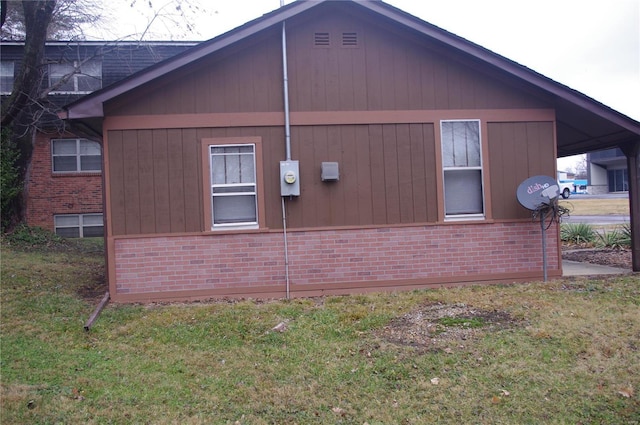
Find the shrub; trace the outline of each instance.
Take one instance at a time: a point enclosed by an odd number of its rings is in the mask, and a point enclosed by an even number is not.
[[[11,133],[5,128],[3,128],[0,135],[0,210],[2,214],[1,225],[3,231],[9,227],[14,219],[21,192],[20,170],[18,164],[18,160],[20,156],[19,152],[15,143],[11,137]]]
[[[627,223],[628,224],[623,224],[621,229],[615,229],[609,232],[599,234],[597,242],[599,246],[618,249],[631,246],[631,225]]]
[[[597,233],[597,245],[603,247],[618,249],[629,246],[631,245],[630,228],[628,236],[625,234],[625,230],[614,229],[614,230],[606,232],[601,233]]]
[[[25,224],[19,224],[10,231],[2,236],[2,242],[9,245],[16,250],[30,252],[58,252],[79,253],[91,255],[97,254],[99,255],[104,252],[104,239],[99,237],[91,238],[64,238],[48,230],[38,227],[31,227]]]
[[[561,225],[561,240],[564,242],[578,244],[588,244],[593,243],[596,238],[596,234],[597,234],[591,225],[583,223],[569,223]]]
[[[5,241],[17,248],[26,249],[41,247],[49,247],[62,246],[66,244],[65,239],[59,236],[54,233],[40,227],[31,227],[24,224],[20,224],[13,229],[13,231],[5,236]]]

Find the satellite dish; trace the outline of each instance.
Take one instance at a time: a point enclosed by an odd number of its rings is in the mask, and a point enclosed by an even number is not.
[[[543,205],[550,205],[552,200],[556,199],[560,194],[560,189],[556,180],[547,176],[541,175],[528,178],[522,182],[517,189],[517,198],[520,204],[529,210],[539,213],[542,236],[542,245],[543,267],[544,281],[547,282],[547,266],[545,226],[545,221],[548,210],[539,208]]]
[[[533,211],[538,209],[543,204],[548,204],[552,199],[557,198],[560,194],[560,189],[556,180],[548,176],[542,175],[531,177],[522,182],[517,189],[517,199],[522,206]]]

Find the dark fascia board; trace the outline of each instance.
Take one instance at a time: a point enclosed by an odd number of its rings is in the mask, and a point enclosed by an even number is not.
[[[379,0],[347,0],[359,5],[398,24],[438,41],[451,48],[510,74],[548,93],[605,119],[633,133],[640,135],[640,123],[585,95],[532,70],[478,45],[385,3]],[[104,102],[165,74],[230,45],[258,32],[283,22],[320,4],[330,0],[299,0],[191,49],[184,53],[138,73],[120,83],[89,95],[67,106],[65,117],[69,119],[78,119],[92,117],[99,117],[103,115],[102,106]]]
[[[194,46],[201,43],[201,41],[173,40],[141,41],[137,40],[112,40],[108,41],[100,40],[82,40],[84,41],[69,40],[65,41],[61,40],[50,40],[45,42],[45,47],[83,46],[134,46],[138,45],[147,46]],[[26,41],[13,40],[0,40],[0,46],[24,46]]]
[[[295,2],[276,10],[217,37],[201,44],[183,53],[145,69],[114,85],[88,95],[66,106],[59,116],[64,119],[79,119],[103,116],[103,103],[113,98],[140,86],[145,83],[182,67],[244,39],[261,31],[267,29],[318,5],[328,0],[311,0],[303,1],[299,0]]]

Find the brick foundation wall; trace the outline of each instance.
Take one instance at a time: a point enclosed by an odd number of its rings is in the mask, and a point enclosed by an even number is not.
[[[39,133],[36,137],[32,157],[31,167],[27,183],[26,209],[25,214],[28,225],[42,227],[54,231],[54,214],[73,214],[102,213],[103,209],[102,186],[102,177],[100,173],[52,173],[51,139],[60,138],[76,138],[72,135],[50,135]]]
[[[467,282],[471,279],[490,276],[542,276],[543,264],[539,223],[499,223],[495,224],[471,224],[367,229],[288,232],[290,281],[300,291],[305,285],[316,286],[341,284],[365,287],[367,282],[417,282],[422,279]],[[150,294],[162,298],[174,291],[209,291],[216,294],[233,293],[243,287],[246,294],[259,293],[267,287],[285,286],[284,244],[282,233],[237,234],[116,239],[114,243],[115,265],[115,288],[111,288],[112,296],[118,302],[118,295]],[[558,271],[560,267],[556,227],[547,230],[548,270]]]
[[[591,185],[587,187],[587,192],[592,195],[596,195],[605,194],[609,193],[609,190],[608,185]]]

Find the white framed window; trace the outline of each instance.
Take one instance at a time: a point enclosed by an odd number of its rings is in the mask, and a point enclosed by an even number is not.
[[[484,217],[484,203],[481,137],[479,120],[449,120],[441,122],[442,155],[445,209],[445,219],[480,218]]]
[[[231,144],[227,145],[208,145],[210,171],[211,225],[212,230],[215,229],[235,227],[258,227],[258,219],[257,188],[256,177],[256,144]]]
[[[66,214],[64,215],[54,215],[54,221],[55,233],[60,236],[70,238],[103,237],[104,233],[103,214]]]
[[[73,63],[58,63],[49,65],[49,86],[53,87],[59,84],[51,93],[88,93],[102,88],[102,63],[99,61],[88,61],[81,64],[75,60]],[[70,76],[63,84],[59,82],[69,76]]]
[[[52,139],[51,143],[52,155],[52,169],[54,173],[85,172],[100,172],[102,161],[101,149],[99,143],[84,139]]]
[[[14,83],[14,69],[15,63],[12,61],[0,61],[0,93],[5,94],[9,94],[12,92]]]

